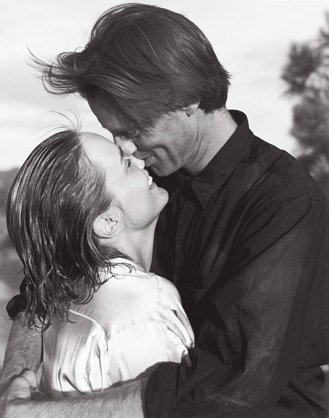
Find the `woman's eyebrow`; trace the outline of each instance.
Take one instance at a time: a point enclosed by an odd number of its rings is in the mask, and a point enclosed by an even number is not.
[[[119,149],[121,164],[123,162],[124,158],[125,158],[124,153],[121,147],[119,145]]]

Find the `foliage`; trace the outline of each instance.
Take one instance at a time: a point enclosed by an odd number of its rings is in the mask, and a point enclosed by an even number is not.
[[[288,61],[282,72],[282,78],[287,84],[287,94],[295,98],[295,102],[293,109],[293,126],[290,133],[297,139],[301,147],[301,154],[299,158],[321,185],[324,191],[329,195],[329,13],[325,14],[325,27],[321,28],[316,38],[306,43],[296,43],[291,46]]]

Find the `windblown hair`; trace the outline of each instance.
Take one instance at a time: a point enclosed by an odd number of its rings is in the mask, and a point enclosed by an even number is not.
[[[22,262],[26,281],[26,289],[27,303],[25,311],[29,326],[40,324],[43,329],[47,328],[53,318],[67,319],[68,310],[71,302],[80,303],[87,303],[102,283],[100,269],[109,267],[109,259],[123,255],[116,250],[102,247],[92,230],[93,222],[99,214],[103,213],[112,201],[105,191],[103,174],[99,168],[93,166],[84,153],[78,133],[73,130],[64,130],[49,137],[34,149],[19,171],[10,189],[7,201],[7,226],[10,237]]]
[[[126,116],[142,129],[150,127],[164,114],[194,103],[200,102],[200,107],[206,114],[224,106],[226,102],[230,76],[219,62],[211,45],[201,30],[193,23],[182,15],[166,9],[149,5],[129,3],[114,7],[105,12],[97,21],[92,30],[89,43],[79,52],[66,52],[59,54],[55,63],[50,64],[34,57],[35,62],[41,71],[44,85],[47,90],[55,94],[78,93],[83,97],[88,98],[95,94],[95,88],[100,88],[108,92],[110,97]]]

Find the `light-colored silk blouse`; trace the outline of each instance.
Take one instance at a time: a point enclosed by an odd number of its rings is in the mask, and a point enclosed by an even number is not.
[[[171,282],[152,273],[147,273],[134,263],[123,259],[115,259],[107,282],[101,286],[87,305],[72,305],[68,315],[71,322],[56,321],[43,333],[43,363],[40,390],[47,395],[54,398],[69,397],[82,393],[92,392],[105,389],[116,383],[135,378],[157,363],[165,361],[180,362],[194,342],[193,331],[181,304],[180,297],[176,288]]]

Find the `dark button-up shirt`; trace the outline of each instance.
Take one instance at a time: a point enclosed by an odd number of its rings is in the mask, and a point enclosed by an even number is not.
[[[162,180],[170,193],[170,200],[159,220],[156,236],[154,270],[173,281],[178,288],[196,336],[196,346],[190,352],[190,361],[180,364],[164,363],[151,375],[146,392],[146,414],[151,418],[184,416],[189,417],[325,417],[325,401],[319,393],[324,378],[319,366],[329,362],[329,223],[327,203],[316,183],[299,163],[287,153],[261,140],[250,131],[247,119],[241,112],[231,111],[232,115],[238,124],[236,131],[204,170],[196,176],[177,173]]]

